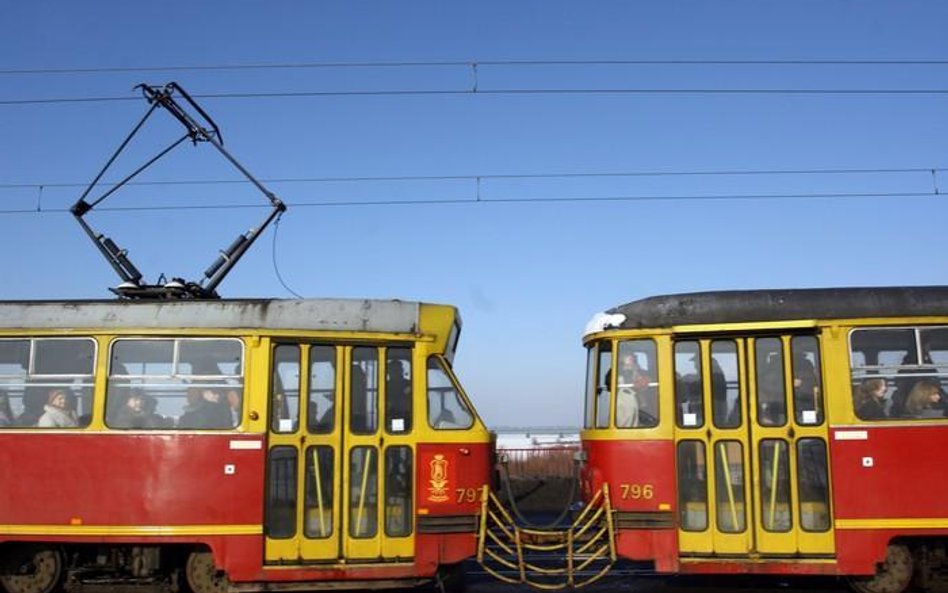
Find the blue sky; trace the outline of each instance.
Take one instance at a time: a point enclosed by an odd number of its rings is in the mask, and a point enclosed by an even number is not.
[[[0,44],[0,209],[42,211],[1,215],[3,299],[104,298],[118,281],[70,215],[55,210],[70,206],[87,183],[145,110],[145,101],[2,105],[3,101],[68,97],[131,97],[134,84],[177,81],[193,94],[330,91],[467,90],[474,82],[470,66],[133,71],[59,74],[10,73],[24,70],[372,62],[477,62],[478,94],[376,95],[200,100],[222,128],[226,147],[260,179],[460,176],[460,180],[269,183],[291,207],[279,225],[275,258],[272,227],[219,289],[224,296],[290,297],[274,274],[274,258],[286,283],[302,296],[399,298],[456,304],[465,319],[457,370],[482,415],[492,425],[579,424],[584,373],[581,331],[594,312],[650,295],[717,289],[944,283],[947,240],[940,223],[948,212],[928,170],[948,162],[948,94],[760,94],[482,93],[502,89],[947,89],[948,65],[539,65],[535,62],[637,60],[948,60],[948,5],[942,2],[546,2],[396,2],[4,3]],[[93,212],[89,221],[116,240],[153,282],[159,273],[197,278],[219,249],[263,217],[264,209]],[[219,185],[138,186],[107,201],[112,206],[260,203],[260,198],[243,186]],[[207,147],[182,149],[145,176],[150,181],[216,180],[237,178]],[[521,178],[497,176],[654,172],[814,170],[922,169],[907,173]],[[592,201],[607,196],[811,195],[825,193],[896,194],[886,197],[707,200]],[[293,207],[303,203],[471,200],[478,175],[484,203]],[[177,131],[166,116],[149,127],[131,156],[144,154]],[[488,202],[492,199],[581,198],[579,201]],[[940,190],[948,193],[948,173],[940,172]]]

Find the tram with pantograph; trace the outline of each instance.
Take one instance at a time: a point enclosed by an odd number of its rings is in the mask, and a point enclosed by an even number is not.
[[[0,581],[9,593],[52,593],[68,578],[78,581],[100,578],[168,582],[199,592],[363,588],[413,584],[435,578],[474,553],[480,487],[489,481],[491,437],[456,379],[451,365],[462,323],[454,307],[402,301],[326,300],[252,300],[12,302],[0,303],[0,466],[5,469],[0,491]]]
[[[948,287],[894,287],[710,292],[653,297],[625,304],[593,317],[583,338],[588,354],[583,447],[587,460],[583,481],[587,491],[608,483],[615,511],[616,547],[619,557],[648,564],[660,574],[760,573],[780,575],[846,575],[857,590],[869,593],[898,593],[914,582],[924,588],[945,590],[948,580],[948,478],[942,459],[948,444],[945,391],[948,381]]]

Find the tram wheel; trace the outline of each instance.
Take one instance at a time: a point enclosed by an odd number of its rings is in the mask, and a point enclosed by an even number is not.
[[[0,582],[8,593],[52,593],[60,589],[65,579],[64,558],[62,551],[57,548],[45,547],[37,547],[24,557],[30,567],[26,574],[7,575],[0,577]]]
[[[227,593],[229,586],[229,580],[224,572],[218,570],[214,563],[213,557],[210,552],[191,552],[186,563],[185,572],[186,581],[189,588],[193,593]]]
[[[849,582],[850,586],[858,593],[901,593],[906,590],[911,582],[913,574],[913,559],[910,551],[907,546],[900,544],[892,544],[888,546],[885,562],[873,577],[850,577]]]

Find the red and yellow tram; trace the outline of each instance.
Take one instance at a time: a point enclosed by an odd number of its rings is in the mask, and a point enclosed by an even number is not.
[[[948,477],[941,459],[948,446],[945,389],[948,384],[948,287],[917,287],[709,292],[648,298],[614,308],[592,319],[584,340],[588,353],[583,446],[587,460],[583,483],[588,492],[608,483],[613,498],[618,556],[651,564],[660,573],[749,573],[848,575],[856,588],[874,593],[893,593],[906,589],[913,577],[924,587],[944,588],[948,571]]]
[[[492,439],[451,370],[461,322],[454,307],[400,301],[316,300],[0,302],[0,581],[9,593],[51,593],[66,580],[107,578],[172,580],[198,593],[396,586],[431,580],[474,553],[480,487],[489,481]]]

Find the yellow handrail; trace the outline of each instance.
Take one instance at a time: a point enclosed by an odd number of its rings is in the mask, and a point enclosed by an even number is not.
[[[360,490],[359,507],[358,507],[356,527],[356,536],[362,536],[362,520],[364,512],[365,502],[365,498],[368,476],[368,467],[371,460],[372,448],[365,448],[366,454],[362,474],[362,482]]]
[[[719,450],[721,454],[722,466],[724,472],[727,485],[726,491],[728,495],[731,518],[732,518],[733,531],[739,531],[740,527],[738,523],[735,499],[734,500],[733,485],[731,480],[729,464],[726,454],[725,444],[723,441],[718,443],[720,444]]]
[[[771,485],[770,510],[769,516],[768,529],[775,530],[775,518],[776,504],[777,484],[780,449],[780,441],[774,439],[774,457],[772,462],[773,466],[772,470]]]
[[[321,485],[320,467],[317,447],[313,447],[313,470],[315,475],[317,499],[317,502],[319,510],[319,518],[320,536],[325,537],[327,536],[323,513],[324,506]]]

